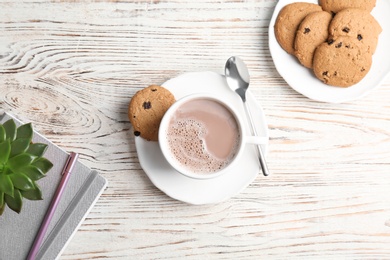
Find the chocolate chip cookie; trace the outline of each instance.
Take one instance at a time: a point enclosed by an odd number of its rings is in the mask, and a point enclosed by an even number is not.
[[[376,4],[376,0],[319,0],[319,3],[324,11],[330,12],[335,14],[344,9],[349,8],[356,8],[364,10],[371,12],[373,8],[374,8]]]
[[[175,101],[175,99],[173,95],[170,91],[163,87],[155,85],[152,85],[139,91],[134,95],[130,102],[128,109],[128,116],[131,123],[134,129],[134,136],[140,136],[149,141],[158,141],[158,132],[160,123],[165,113],[168,109]]]
[[[378,37],[382,30],[381,26],[379,24],[375,18],[367,11],[359,9],[353,8],[349,8],[341,11],[337,13],[329,25],[329,29],[330,39],[336,39],[340,36],[348,36],[356,39],[361,42],[363,47],[362,51],[366,51],[372,54],[374,53],[378,42]]]
[[[308,14],[301,23],[296,33],[294,46],[295,50],[295,56],[297,57],[301,64],[308,68],[312,68],[312,64],[314,52],[317,46],[326,41],[329,35],[328,30],[329,24],[332,19],[332,15],[330,13],[323,11],[319,11]]]
[[[323,43],[316,49],[313,60],[313,70],[316,77],[326,84],[334,86],[345,87],[351,86],[361,81],[368,72],[372,63],[372,55],[361,49],[361,43],[358,39],[346,36],[340,36],[335,40],[331,40],[327,43]]]
[[[283,49],[290,54],[294,54],[294,44],[296,32],[302,20],[310,13],[318,11],[322,11],[322,9],[319,5],[310,3],[300,2],[289,4],[283,7],[279,13],[274,26],[275,35],[278,42]]]

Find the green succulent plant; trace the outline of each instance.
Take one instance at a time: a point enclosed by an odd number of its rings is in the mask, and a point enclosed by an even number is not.
[[[39,186],[36,182],[47,175],[45,174],[52,168],[53,164],[43,156],[47,148],[47,144],[37,143],[32,143],[33,133],[33,129],[31,123],[22,125],[17,127],[14,121],[11,119],[0,125],[0,214],[1,216],[7,206],[15,212],[20,213],[23,202],[23,198],[30,200],[42,200],[42,193]]]

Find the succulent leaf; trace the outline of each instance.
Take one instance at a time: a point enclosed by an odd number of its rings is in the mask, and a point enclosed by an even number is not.
[[[4,193],[2,192],[0,192],[0,216],[1,216],[5,208]]]
[[[19,190],[17,189],[15,189],[14,193],[14,197],[12,197],[7,194],[5,194],[5,201],[9,208],[10,208],[14,211],[18,213],[20,213],[22,206],[22,196]]]
[[[1,216],[7,206],[14,211],[18,213],[22,210],[23,197],[30,200],[42,200],[42,192],[36,181],[46,176],[45,174],[53,167],[53,164],[43,156],[47,149],[48,145],[40,143],[32,143],[34,132],[31,123],[17,127],[13,119],[11,119],[0,125],[0,214]]]
[[[39,180],[40,179],[46,176],[40,169],[35,166],[31,165],[24,167],[19,171],[23,173],[33,181]]]
[[[43,199],[41,190],[40,190],[39,186],[35,183],[35,185],[34,189],[26,191],[21,191],[22,196],[27,199],[30,200],[41,200]]]
[[[0,192],[2,192],[9,195],[10,196],[14,196],[14,187],[12,182],[9,176],[10,175],[8,175],[4,173],[0,173]]]
[[[11,150],[11,145],[9,140],[7,140],[0,143],[0,169],[2,168],[1,166],[5,164],[8,160]]]
[[[17,189],[25,191],[30,190],[35,188],[35,187],[32,180],[27,176],[21,173],[14,173],[9,175],[10,178],[13,183],[14,187],[18,188]]]
[[[4,201],[4,193],[0,191],[0,208],[3,206],[5,202]]]
[[[29,147],[31,140],[32,139],[26,138],[22,138],[18,139],[18,137],[16,140],[12,142],[11,147],[10,159],[16,155],[26,152]]]
[[[31,154],[37,157],[38,158],[42,157],[45,152],[47,148],[47,145],[42,143],[32,143],[34,144],[30,144],[28,150],[25,152]]]
[[[1,206],[0,207],[0,216],[3,214],[5,207],[6,204],[5,203]]]
[[[16,136],[16,125],[14,121],[15,120],[9,119],[11,120],[6,121],[3,125],[4,128],[6,133],[6,138],[10,139],[11,142],[15,140]]]
[[[6,132],[3,126],[1,124],[0,127],[0,143],[4,141],[6,138]]]
[[[16,138],[18,139],[21,138],[25,138],[30,140],[31,142],[33,135],[33,129],[31,123],[27,123],[29,124],[25,124],[17,128],[17,134]]]
[[[15,173],[20,171],[20,169],[31,164],[34,160],[36,157],[32,155],[26,153],[22,153],[22,154],[17,155],[9,159],[7,165],[8,163],[9,168]]]
[[[47,173],[53,166],[53,165],[50,161],[45,158],[41,157],[33,162],[32,165],[37,167],[39,169],[44,173]]]

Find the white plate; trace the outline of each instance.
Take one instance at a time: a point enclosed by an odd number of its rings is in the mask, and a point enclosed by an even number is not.
[[[248,145],[245,149],[241,160],[237,163],[232,171],[222,176],[206,180],[198,180],[186,177],[176,171],[171,167],[163,156],[158,143],[147,141],[139,137],[135,137],[135,143],[139,159],[141,166],[154,185],[170,197],[191,204],[206,204],[217,203],[227,199],[237,194],[251,183],[258,175],[261,171],[259,162],[254,145]],[[246,121],[245,112],[242,102],[239,96],[228,87],[224,76],[211,72],[195,72],[181,75],[166,82],[162,85],[171,91],[177,100],[192,93],[210,93],[220,95],[233,106],[234,106]],[[262,146],[262,150],[266,155],[268,144],[268,129],[263,111],[256,101],[252,94],[248,90],[247,101],[254,118],[256,118],[255,123],[260,136],[265,136],[267,140],[266,144]]]
[[[290,0],[280,0],[275,7],[269,28],[269,47],[275,66],[279,73],[293,89],[311,99],[319,101],[334,103],[340,103],[355,100],[364,96],[376,87],[380,85],[390,71],[390,57],[389,53],[390,39],[390,0],[377,0],[376,7],[373,9],[372,14],[380,24],[383,30],[379,37],[378,45],[375,53],[373,57],[373,61],[372,66],[369,72],[362,81],[348,88],[342,88],[330,86],[323,83],[315,77],[312,71],[302,66],[294,56],[290,55],[282,49],[275,38],[274,29],[275,21],[281,9],[286,5],[298,1]],[[298,0],[301,2],[318,3],[318,1],[312,0]]]

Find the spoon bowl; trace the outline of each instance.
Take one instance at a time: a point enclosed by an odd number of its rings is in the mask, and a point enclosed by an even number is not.
[[[234,57],[230,57],[226,63],[225,70],[225,74],[229,87],[240,95],[241,98],[246,101],[246,96],[245,94],[247,89],[249,88],[250,80],[249,72],[245,64],[240,58],[236,57],[232,56]]]

